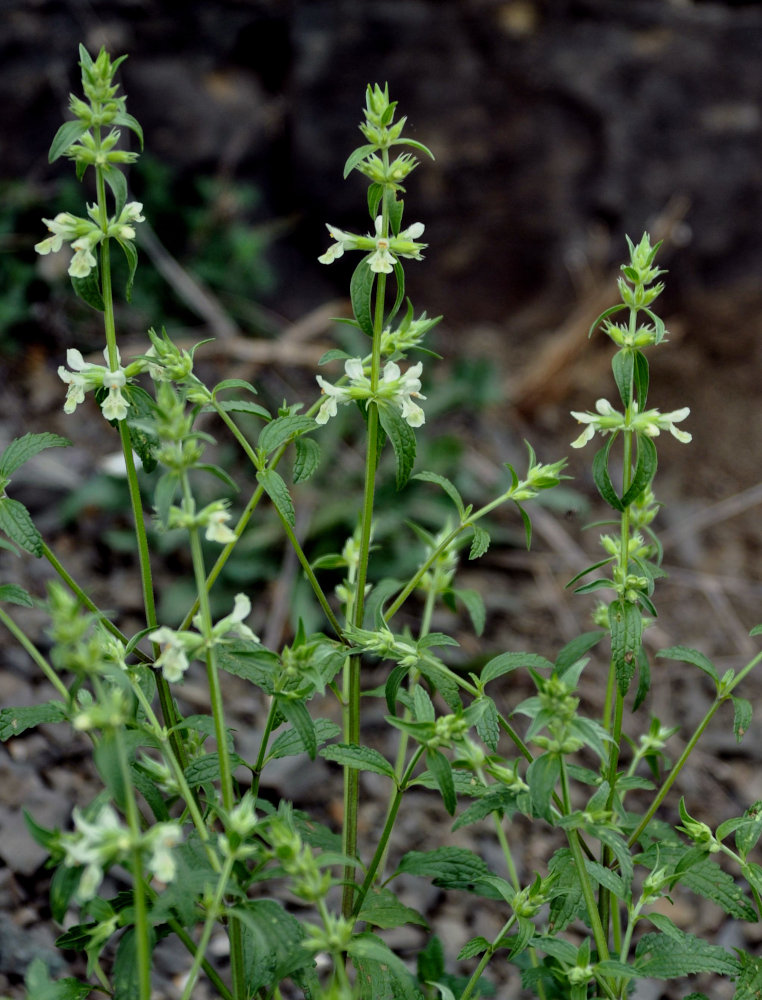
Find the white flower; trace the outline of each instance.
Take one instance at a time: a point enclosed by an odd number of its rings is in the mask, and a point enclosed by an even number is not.
[[[125,420],[128,412],[128,404],[120,392],[126,383],[126,376],[120,367],[117,371],[104,371],[102,385],[110,391],[108,395],[101,404],[102,413],[107,420]]]
[[[332,239],[336,241],[327,249],[325,253],[318,257],[318,261],[325,264],[329,264],[343,255],[346,249],[352,249],[356,248],[358,238],[352,234],[344,232],[336,227],[326,224],[327,228]]]
[[[108,235],[124,241],[134,240],[136,235],[134,224],[145,221],[144,217],[142,214],[143,207],[142,203],[136,202],[130,202],[125,205],[118,219],[110,224],[108,228]]]
[[[690,409],[686,407],[664,414],[657,409],[652,409],[639,413],[637,402],[633,402],[626,415],[618,411],[605,399],[598,399],[595,405],[596,413],[572,411],[572,415],[580,422],[587,425],[581,435],[572,443],[572,447],[580,448],[593,438],[596,431],[603,435],[623,431],[635,432],[652,437],[658,436],[662,430],[668,430],[677,440],[688,444],[692,439],[690,434],[675,427],[675,423],[680,422],[689,415]]]
[[[396,261],[390,251],[391,242],[389,237],[382,234],[382,217],[378,216],[375,220],[375,250],[369,259],[368,263],[371,270],[378,273],[392,273]]]
[[[161,668],[165,679],[170,683],[180,681],[190,665],[186,648],[189,644],[188,637],[192,637],[193,643],[197,647],[201,645],[201,638],[190,633],[179,632],[163,626],[148,635],[149,640],[160,645],[162,650],[154,665]]]
[[[399,408],[402,416],[412,428],[420,426],[425,422],[425,415],[421,407],[414,403],[412,397],[426,399],[420,394],[421,383],[419,377],[422,370],[422,363],[413,364],[403,376],[396,362],[386,362],[376,393],[372,391],[370,378],[366,375],[362,358],[350,358],[345,363],[345,372],[349,385],[336,387],[319,375],[315,377],[327,398],[322,404],[315,419],[318,424],[325,424],[329,418],[336,415],[338,403],[347,403],[353,400],[374,398],[387,401]]]
[[[218,640],[231,634],[243,639],[259,642],[258,638],[248,626],[243,623],[251,611],[251,601],[244,593],[238,593],[234,599],[234,607],[232,612],[217,623],[212,630],[214,639]]]
[[[60,251],[64,240],[68,241],[76,239],[79,234],[77,225],[81,220],[69,213],[60,213],[52,220],[46,219],[42,220],[53,235],[35,245],[34,250],[41,255]]]
[[[83,402],[87,391],[103,387],[109,390],[101,405],[102,413],[107,420],[124,420],[128,413],[128,403],[121,391],[127,383],[128,374],[145,366],[143,361],[129,365],[127,369],[121,368],[119,352],[116,352],[117,368],[112,371],[106,367],[85,362],[80,352],[75,349],[68,349],[66,357],[71,372],[62,366],[58,367],[58,375],[67,385],[67,393],[63,410],[68,414],[73,413],[77,406]],[[104,349],[104,357],[108,357],[108,351]]]
[[[229,512],[223,509],[219,509],[209,513],[205,535],[207,540],[216,542],[222,544],[228,544],[236,541],[236,534],[228,527],[226,522],[231,518]]]
[[[68,272],[71,277],[82,278],[87,277],[96,265],[96,259],[92,252],[90,242],[84,239],[80,239],[71,244],[75,252],[69,264]]]
[[[150,847],[151,851],[147,864],[150,871],[160,882],[167,883],[171,882],[176,874],[176,863],[172,850],[182,839],[182,828],[178,823],[166,822],[157,824],[149,830],[146,836],[146,846]]]

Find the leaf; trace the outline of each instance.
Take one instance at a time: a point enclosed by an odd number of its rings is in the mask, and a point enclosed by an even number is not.
[[[243,927],[244,960],[246,996],[253,996],[265,987],[275,985],[298,970],[313,965],[313,959],[302,946],[304,931],[299,921],[274,900],[268,899],[247,900],[231,909]]]
[[[736,741],[740,744],[751,723],[753,711],[751,702],[744,698],[731,696],[734,709],[734,717],[733,728]]]
[[[87,124],[77,119],[64,122],[57,131],[51,144],[48,155],[49,163],[52,163],[66,153],[69,147],[78,141],[78,140],[87,130]]]
[[[427,851],[410,851],[402,857],[395,875],[405,873],[432,879],[434,885],[442,888],[453,889],[462,889],[472,891],[485,875],[489,874],[489,869],[481,857],[464,848],[447,846]]]
[[[377,148],[374,144],[366,144],[357,148],[350,154],[345,163],[343,173],[344,180],[348,177],[352,170],[367,156]]]
[[[416,474],[413,478],[421,481],[433,483],[441,487],[454,503],[461,519],[465,518],[465,508],[459,492],[453,483],[445,477],[433,472],[427,471],[423,471]]]
[[[101,312],[105,312],[105,307],[101,291],[98,275],[98,268],[95,266],[85,278],[71,277],[71,284],[76,295],[95,310]]]
[[[350,284],[350,294],[353,311],[361,330],[369,337],[373,338],[373,327],[371,299],[375,275],[369,267],[365,256],[354,270]]]
[[[311,760],[315,759],[317,752],[317,737],[314,723],[304,702],[276,694],[276,702],[279,709],[287,720],[299,734],[307,753]]]
[[[705,972],[714,972],[722,975],[733,976],[738,975],[739,963],[722,947],[710,944],[690,934],[681,932],[678,940],[673,934],[651,933],[645,934],[636,947],[636,955],[635,970],[638,976],[649,978],[668,979]]]
[[[535,814],[550,820],[550,803],[555,786],[560,776],[560,761],[558,755],[554,753],[545,753],[533,760],[527,769],[526,780],[530,790],[531,799]]]
[[[615,669],[619,691],[622,696],[626,694],[634,674],[636,661],[642,641],[642,616],[638,606],[620,597],[609,605],[608,613],[611,637],[612,662]]]
[[[10,478],[16,470],[32,457],[45,449],[55,447],[66,447],[71,445],[71,440],[53,433],[43,432],[45,433],[28,433],[14,440],[7,446],[0,459],[0,476]]]
[[[202,409],[203,412],[212,412],[219,410],[226,412],[238,412],[245,413],[260,417],[268,421],[271,415],[267,409],[260,405],[251,401],[245,400],[218,400],[213,404],[206,404]]]
[[[643,412],[646,407],[646,403],[649,384],[649,366],[648,361],[644,353],[636,349],[634,357],[635,362],[634,371],[634,383],[635,395],[640,412]]]
[[[39,558],[43,553],[43,539],[39,532],[34,525],[26,507],[18,501],[6,496],[0,499],[0,530],[13,542],[26,551]]]
[[[625,509],[611,481],[608,469],[609,456],[613,442],[616,438],[616,434],[612,434],[605,445],[595,454],[592,465],[593,477],[597,488],[603,500],[616,511],[621,512]]]
[[[471,526],[473,531],[473,538],[469,553],[469,560],[480,558],[488,550],[491,540],[489,533],[479,525],[475,524]]]
[[[280,658],[273,652],[253,645],[243,648],[232,647],[227,645],[221,645],[216,649],[217,661],[219,668],[249,681],[271,696],[274,692],[274,681],[281,668]]]
[[[396,460],[396,487],[399,491],[407,482],[410,477],[415,462],[416,450],[416,440],[414,431],[404,419],[396,408],[379,402],[378,409],[379,420],[392,445]]]
[[[186,779],[191,786],[198,786],[216,780],[220,777],[220,770],[219,753],[206,754],[191,761],[184,771]],[[235,769],[241,765],[245,765],[245,761],[237,754],[233,753],[229,755],[231,769]]]
[[[317,428],[317,424],[312,418],[298,414],[278,417],[270,421],[261,431],[257,443],[257,447],[269,455],[292,438]]]
[[[141,1000],[142,995],[140,969],[135,931],[131,926],[122,935],[119,942],[112,972],[113,994],[113,1000]],[[153,948],[155,934],[151,928],[151,948]]]
[[[631,402],[633,391],[634,358],[632,349],[622,348],[613,356],[611,364],[615,380],[623,406],[627,407]]]
[[[389,996],[389,1000],[406,1000],[421,997],[412,975],[402,961],[381,938],[370,932],[364,932],[353,936],[347,947],[347,952],[358,969],[358,979],[362,963],[377,963],[379,967],[385,967],[387,973],[396,987],[396,991]],[[374,992],[370,996],[375,1000],[386,998],[387,994]],[[366,996],[361,991],[361,997]]]
[[[295,528],[295,513],[292,499],[284,480],[274,469],[267,468],[257,473],[257,479],[263,487],[281,517],[291,528]]]
[[[27,607],[33,607],[35,602],[29,593],[22,587],[16,584],[2,584],[0,587],[0,602],[5,602]]]
[[[295,441],[295,459],[293,469],[293,480],[295,484],[308,480],[315,472],[319,466],[321,454],[320,445],[311,437],[298,437]]]
[[[66,721],[67,715],[63,704],[56,701],[50,701],[43,704],[16,708],[10,707],[0,710],[0,740],[5,741],[29,729],[45,723],[54,723]]]
[[[498,813],[502,816],[510,817],[520,810],[518,803],[520,794],[528,801],[527,793],[517,793],[509,789],[498,786],[495,790],[490,789],[488,793],[482,795],[460,814],[452,827],[454,831],[484,818],[494,812]]]
[[[117,218],[121,214],[126,202],[127,194],[127,183],[124,174],[117,168],[107,163],[102,169],[103,177],[110,187],[114,197],[115,207],[114,213]],[[128,283],[131,288],[132,281],[131,280]]]
[[[394,928],[409,923],[418,924],[427,928],[428,924],[426,920],[418,911],[401,903],[391,890],[386,888],[371,891],[366,895],[357,918],[382,929]]]
[[[625,508],[631,505],[642,493],[651,482],[656,474],[658,461],[656,445],[648,435],[637,434],[637,461],[631,484],[621,499],[622,507]]]
[[[138,255],[136,247],[131,241],[118,239],[117,241],[121,247],[125,255],[128,266],[128,276],[125,288],[125,298],[127,302],[131,301],[134,278],[137,269],[138,261]],[[117,172],[118,176],[122,177],[121,173]]]
[[[267,754],[267,760],[279,759],[300,754],[307,750],[298,731],[294,729],[288,729],[279,735],[273,742]],[[314,722],[316,743],[321,745],[340,734],[341,728],[335,723],[327,719],[318,719]]]
[[[454,596],[464,604],[471,620],[475,632],[477,636],[481,636],[483,632],[486,621],[486,611],[484,603],[480,593],[473,589],[457,589],[453,591]]]
[[[41,958],[33,958],[26,971],[25,982],[27,996],[33,1000],[84,1000],[92,994],[92,986],[70,977],[55,981],[51,980],[45,963]]]
[[[429,769],[436,779],[443,801],[445,808],[450,815],[454,815],[456,807],[456,798],[451,765],[448,759],[438,749],[429,747],[426,754],[426,762]]]
[[[540,669],[547,669],[552,668],[553,664],[545,658],[537,654],[522,652],[507,652],[498,655],[489,661],[483,668],[480,675],[482,686],[503,675],[521,667]]]
[[[376,773],[387,777],[396,782],[396,776],[393,767],[380,752],[370,747],[340,743],[324,747],[319,753],[324,759],[333,761],[345,767]]]
[[[557,676],[562,677],[570,667],[574,665],[608,633],[601,631],[590,631],[575,638],[565,645],[559,653],[555,662],[554,671]]]
[[[697,650],[679,645],[660,650],[655,654],[657,657],[675,660],[692,664],[706,673],[719,685],[719,676],[715,666],[704,654]]]
[[[736,988],[733,1000],[758,1000],[762,992],[762,957],[753,957],[744,952],[737,950],[741,970],[735,984]],[[684,1000],[693,1000],[690,996]],[[703,996],[703,1000],[709,999]]]
[[[357,973],[357,1000],[423,1000],[423,996],[409,972],[403,972],[396,967],[390,967],[387,963],[357,954],[352,954],[352,961]]]
[[[113,120],[114,124],[126,127],[135,133],[139,141],[142,150],[144,144],[143,139],[143,132],[140,123],[131,115],[124,110],[118,111]]]
[[[480,738],[491,751],[496,753],[500,734],[498,714],[494,701],[484,694],[478,700],[484,707],[476,722],[476,731]]]
[[[461,949],[457,957],[457,961],[464,961],[481,954],[491,948],[491,944],[487,939],[482,936],[478,936],[469,940]]]

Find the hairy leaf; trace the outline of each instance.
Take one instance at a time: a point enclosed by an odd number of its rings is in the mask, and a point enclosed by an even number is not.
[[[410,851],[403,856],[395,874],[405,873],[432,879],[434,884],[443,888],[473,890],[483,876],[489,874],[489,870],[482,858],[467,849],[458,847],[442,847],[427,851]]]
[[[397,927],[409,923],[419,924],[428,928],[428,923],[418,911],[401,903],[391,890],[387,888],[370,891],[366,896],[357,918],[378,927],[385,929]]]
[[[43,552],[43,539],[33,522],[25,506],[18,501],[6,496],[0,499],[0,530],[13,542],[26,551],[39,558]]]
[[[379,420],[392,445],[396,460],[396,486],[399,491],[407,482],[411,475],[415,460],[416,452],[416,440],[414,431],[402,417],[399,411],[392,406],[378,404]]]
[[[272,501],[277,511],[283,519],[291,528],[295,528],[295,514],[293,502],[287,487],[281,476],[273,469],[268,468],[257,473],[257,478]]]
[[[382,754],[373,748],[360,745],[353,745],[341,743],[324,747],[319,753],[324,759],[333,761],[343,766],[358,770],[374,772],[396,781],[394,769]]]
[[[306,748],[298,731],[294,729],[288,729],[279,735],[273,742],[267,755],[267,760],[279,759],[300,754],[306,752]],[[340,727],[332,721],[327,719],[315,719],[315,736],[318,747],[341,733]]]
[[[637,959],[635,966],[638,975],[646,978],[667,979],[704,972],[714,972],[728,976],[738,975],[739,962],[722,947],[710,944],[690,934],[681,933],[679,940],[673,935],[658,933],[647,933],[638,943],[636,950]]]
[[[0,477],[11,477],[16,470],[32,457],[43,450],[54,447],[66,447],[71,445],[71,440],[53,433],[45,432],[41,433],[28,433],[12,441],[5,450],[0,458]]]

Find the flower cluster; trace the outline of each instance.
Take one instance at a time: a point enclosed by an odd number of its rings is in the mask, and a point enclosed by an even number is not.
[[[587,425],[582,433],[571,445],[575,448],[581,448],[594,437],[596,430],[603,435],[623,431],[629,431],[653,437],[658,436],[662,430],[666,430],[682,443],[688,443],[693,439],[690,434],[678,428],[674,425],[686,419],[690,412],[689,406],[662,415],[658,409],[649,409],[639,413],[638,404],[634,401],[624,414],[618,411],[605,399],[601,398],[595,404],[596,413],[572,411],[572,415],[581,423]]]
[[[110,219],[104,228],[101,224],[98,207],[94,204],[86,206],[90,220],[66,212],[57,214],[54,219],[42,219],[52,235],[35,245],[35,251],[41,255],[60,252],[64,243],[69,243],[74,253],[69,264],[68,273],[73,278],[86,278],[97,265],[94,249],[105,238],[113,237],[123,244],[134,240],[136,235],[135,224],[144,221],[141,202],[130,202],[124,206],[118,216]]]
[[[243,623],[251,611],[250,599],[242,593],[235,596],[233,611],[213,626],[210,637],[206,639],[201,633],[202,622],[198,613],[192,621],[196,631],[179,631],[163,626],[155,630],[148,635],[149,640],[158,644],[163,648],[155,663],[156,667],[162,669],[165,679],[171,683],[181,680],[191,661],[200,657],[207,649],[224,641],[226,637],[231,636],[255,642],[260,641],[250,628]]]
[[[225,545],[236,541],[236,535],[227,525],[231,515],[227,508],[226,502],[222,500],[212,502],[196,514],[195,509],[189,510],[185,503],[182,507],[170,506],[167,526],[171,529],[182,528],[186,530],[201,527],[205,528],[205,539]]]
[[[366,375],[363,361],[359,358],[350,358],[345,363],[345,373],[349,385],[333,385],[318,374],[316,379],[326,397],[315,418],[318,424],[324,424],[337,413],[338,404],[348,403],[354,400],[373,399],[382,404],[389,404],[399,409],[403,418],[412,427],[420,427],[425,421],[425,415],[421,407],[413,401],[413,397],[423,399],[427,398],[420,393],[421,386],[420,377],[422,366],[420,362],[411,366],[403,375],[396,362],[387,361],[376,391],[372,389],[370,378]]]
[[[84,401],[86,391],[107,388],[108,393],[101,402],[101,409],[106,420],[124,420],[127,416],[129,405],[122,392],[129,379],[138,374],[145,368],[145,362],[141,360],[134,361],[125,367],[121,367],[121,360],[117,349],[117,367],[113,370],[101,365],[85,362],[81,352],[75,349],[69,349],[66,356],[70,371],[63,366],[59,366],[58,375],[67,386],[67,392],[63,410],[68,414],[73,413],[78,405]],[[107,360],[108,351],[104,349],[104,356]]]
[[[171,882],[176,875],[176,865],[172,850],[182,839],[182,828],[178,823],[172,822],[157,823],[140,836],[140,842],[135,844],[131,833],[122,823],[113,807],[104,803],[91,820],[84,813],[75,807],[73,814],[75,830],[71,834],[61,834],[61,844],[65,853],[65,864],[69,867],[83,866],[83,870],[77,893],[78,899],[83,902],[93,898],[101,884],[105,871],[110,865],[126,860],[130,851],[138,846],[148,854],[147,863],[148,870],[161,882]]]
[[[368,252],[367,262],[371,271],[378,273],[392,273],[398,257],[423,260],[421,252],[428,245],[417,241],[424,231],[424,224],[418,222],[399,232],[397,236],[385,235],[382,215],[375,218],[375,235],[361,236],[345,232],[338,228],[327,224],[328,231],[334,242],[318,259],[320,263],[329,264],[341,257],[346,250],[364,250]]]

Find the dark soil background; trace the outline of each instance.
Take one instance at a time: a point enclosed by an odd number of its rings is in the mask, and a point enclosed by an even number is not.
[[[628,234],[637,240],[645,228],[666,242],[659,258],[670,273],[660,306],[671,340],[653,356],[651,403],[665,410],[689,404],[690,447],[662,438],[656,492],[667,503],[661,519],[669,578],[657,591],[660,620],[647,636],[650,650],[678,643],[700,647],[723,669],[741,666],[757,647],[747,634],[760,614],[762,403],[762,10],[757,3],[617,0],[173,0],[4,0],[0,5],[0,183],[22,181],[30,200],[55,196],[66,164],[47,164],[47,148],[79,83],[77,44],[130,54],[120,74],[129,109],[143,124],[148,152],[172,168],[170,198],[151,222],[155,238],[141,245],[184,302],[180,333],[218,337],[208,364],[221,374],[269,380],[274,392],[303,391],[332,332],[328,318],[342,310],[350,268],[316,264],[326,243],[325,221],[353,230],[365,226],[360,180],[341,181],[342,162],[357,143],[365,84],[386,81],[409,122],[409,132],[436,153],[409,181],[406,219],[426,222],[427,261],[407,270],[415,309],[446,316],[432,339],[447,372],[464,359],[482,359],[498,381],[489,407],[455,416],[454,429],[469,441],[463,461],[473,482],[488,487],[504,460],[522,462],[520,440],[527,435],[545,461],[567,453],[576,428],[568,413],[612,392],[609,345],[586,336],[590,321],[616,298],[615,278]],[[115,521],[101,506],[84,511],[75,527],[60,531],[60,504],[115,446],[102,422],[66,420],[56,370],[68,345],[94,350],[98,340],[71,310],[65,288],[31,249],[44,233],[38,215],[19,213],[14,232],[0,232],[4,272],[20,259],[37,269],[26,291],[28,307],[14,315],[0,339],[0,444],[29,429],[71,434],[76,446],[39,462],[13,486],[75,570],[92,580],[94,600],[140,613],[133,561],[102,544]],[[595,534],[581,530],[600,511],[590,481],[588,456],[573,455],[576,494],[565,511],[539,510],[532,557],[510,542],[516,525],[506,513],[504,538],[461,582],[486,594],[489,627],[481,644],[463,632],[465,654],[478,658],[506,649],[531,648],[549,654],[588,625],[589,601],[562,588],[595,549]],[[43,823],[66,824],[73,804],[93,797],[85,748],[51,727],[0,747],[0,990],[17,997],[25,964],[40,950],[50,959],[53,932],[46,922],[44,855],[27,838],[20,811],[24,805]],[[234,301],[193,277],[192,252],[172,218],[191,198],[200,174],[230,185],[253,184],[261,196],[248,218],[266,234],[270,248]],[[759,721],[738,748],[724,717],[705,741],[680,789],[707,822],[717,823],[762,795]],[[694,677],[656,660],[650,708],[667,724],[691,725],[708,704],[708,690]],[[0,698],[3,704],[33,703],[47,696],[27,658],[5,638],[0,649]],[[424,901],[451,954],[472,934],[490,932],[489,918],[434,896]],[[670,914],[686,929],[716,933],[724,944],[754,946],[758,930],[724,927],[721,914],[679,898]],[[448,832],[436,805],[426,796],[401,826],[409,847],[431,846]],[[44,593],[45,568],[0,554],[2,575]],[[140,344],[146,326],[163,320],[136,312],[122,317],[124,341]],[[248,692],[236,692],[241,729],[261,723],[261,710]],[[175,997],[180,960],[170,954],[161,973],[160,996]],[[543,838],[533,833],[521,866],[527,875],[544,864]],[[287,793],[308,801],[312,789],[292,772],[280,776]],[[369,783],[365,818],[371,830],[382,807]],[[203,707],[203,688],[190,680],[184,694],[196,711]],[[643,983],[638,1000],[674,996]],[[501,981],[500,997],[520,997],[515,981]],[[148,181],[138,173],[130,180],[137,198]],[[752,678],[743,693],[756,700],[762,685]],[[593,677],[586,693],[595,704],[601,684]]]

